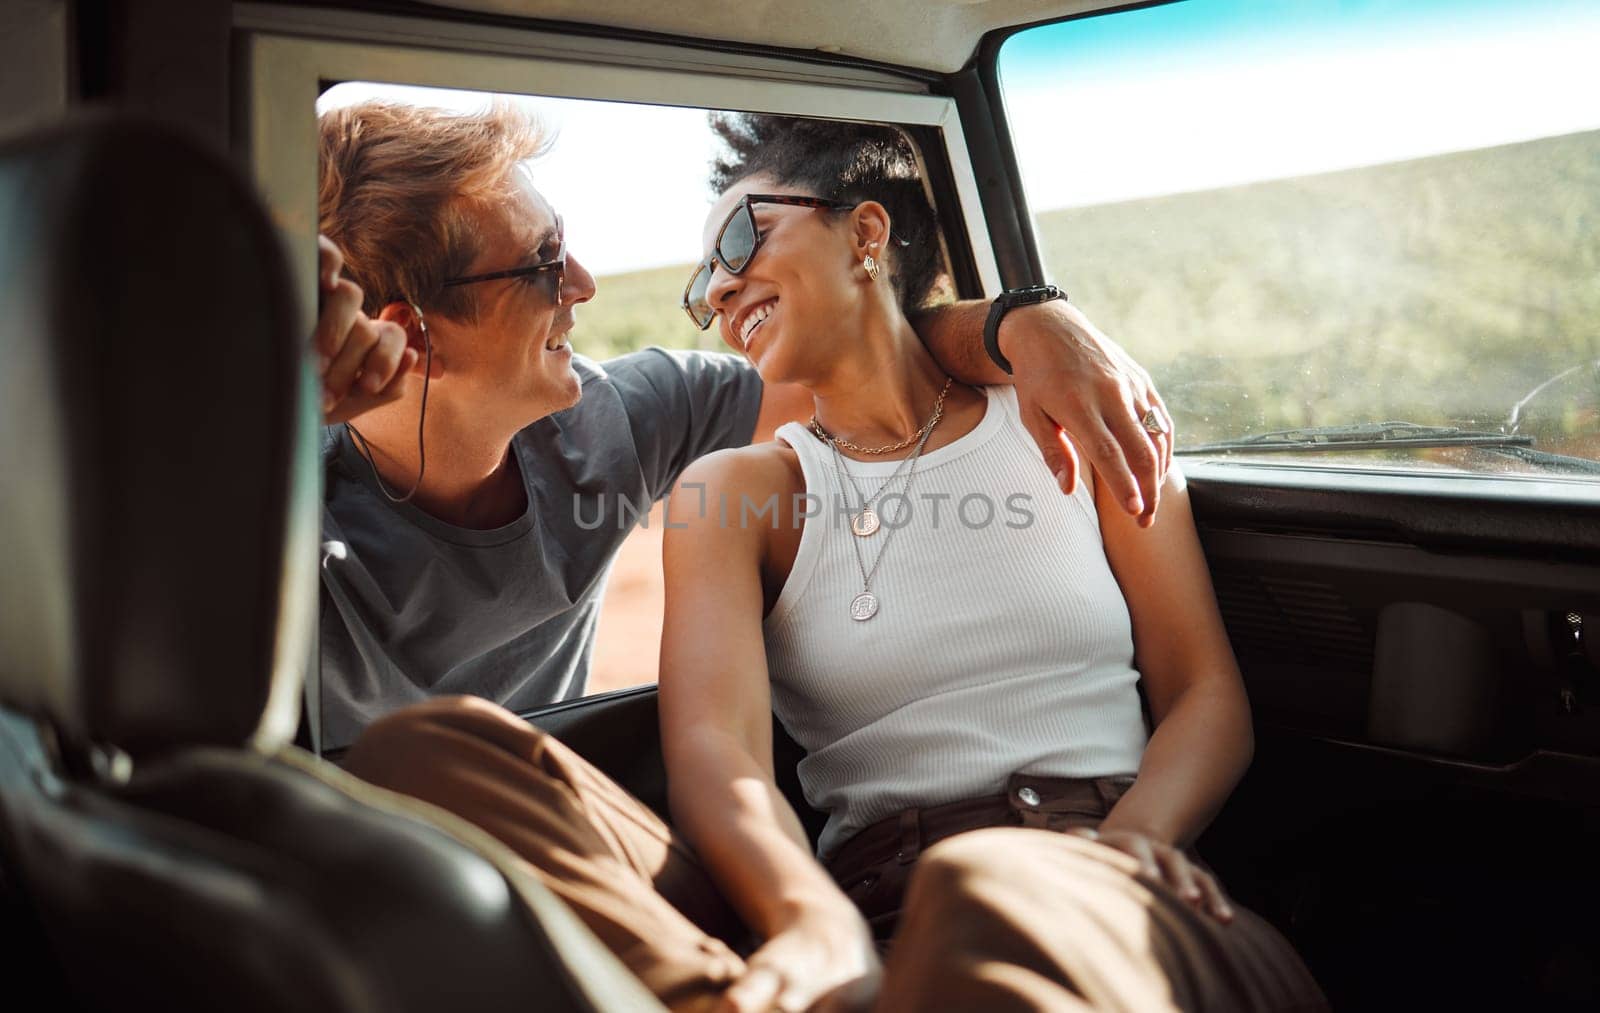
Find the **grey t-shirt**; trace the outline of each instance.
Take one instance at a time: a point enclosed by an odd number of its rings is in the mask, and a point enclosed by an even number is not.
[[[444,523],[409,504],[393,504],[378,491],[370,469],[342,426],[324,430],[323,590],[321,608],[320,714],[324,749],[348,745],[366,724],[394,708],[443,694],[474,694],[518,711],[583,695],[603,589],[617,548],[651,504],[667,492],[690,461],[705,453],[750,442],[759,409],[762,384],[752,367],[737,355],[649,349],[599,363],[576,355],[572,363],[583,385],[580,403],[525,427],[511,441],[528,496],[525,515],[496,530],[469,530]]]

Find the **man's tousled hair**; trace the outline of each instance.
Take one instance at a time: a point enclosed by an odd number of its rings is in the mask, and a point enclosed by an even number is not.
[[[466,273],[482,251],[482,240],[468,211],[509,199],[515,166],[546,151],[551,138],[536,120],[513,104],[499,100],[482,112],[456,113],[440,109],[376,101],[328,111],[319,118],[319,227],[344,253],[344,275],[364,289],[364,312],[371,316],[393,301],[411,301],[452,319],[473,319],[476,307],[468,287],[443,288],[443,281]]]

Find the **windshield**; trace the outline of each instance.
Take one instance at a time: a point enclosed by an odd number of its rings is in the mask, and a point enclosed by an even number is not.
[[[1179,447],[1223,447],[1230,456],[1253,453],[1240,438],[1278,431],[1405,422],[1531,438],[1532,454],[1477,443],[1374,448],[1330,439],[1269,460],[1478,472],[1551,477],[1572,457],[1571,475],[1593,479],[1600,456],[1600,101],[1600,5],[1584,0],[1528,0],[1518,3],[1345,0],[1187,0],[1033,28],[1006,41],[999,62],[1006,108],[1046,270],[1096,322],[1152,370],[1179,427]]]

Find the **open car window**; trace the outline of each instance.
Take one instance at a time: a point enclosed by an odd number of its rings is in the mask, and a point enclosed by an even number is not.
[[[705,216],[716,198],[708,183],[711,162],[722,148],[709,124],[713,111],[705,108],[534,96],[351,81],[329,87],[317,100],[317,113],[370,101],[405,103],[463,112],[480,110],[496,101],[521,105],[547,129],[554,142],[527,166],[534,185],[562,217],[568,249],[595,277],[596,296],[574,309],[573,352],[600,362],[653,346],[732,354],[721,342],[718,326],[698,330],[679,305],[694,265],[705,255],[700,245]],[[587,685],[587,696],[657,682],[663,610],[662,544],[665,516],[660,500],[642,514],[630,504],[617,510],[621,521],[639,520],[610,566]],[[588,529],[594,516],[585,505],[574,504],[579,526]]]
[[[1578,2],[1372,4],[1345,0],[1287,5],[1270,18],[1246,0],[1189,0],[1056,23],[1020,32],[1005,42],[998,57],[1007,114],[1047,274],[1152,371],[1177,422],[1179,452],[1322,468],[1482,475],[1591,482],[1600,477],[1600,110],[1599,6]]]

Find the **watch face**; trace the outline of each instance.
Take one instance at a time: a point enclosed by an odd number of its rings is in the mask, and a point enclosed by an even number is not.
[[[1018,305],[1036,303],[1059,297],[1061,292],[1053,285],[1045,285],[1018,289],[1005,293],[1007,302],[1012,305]]]

